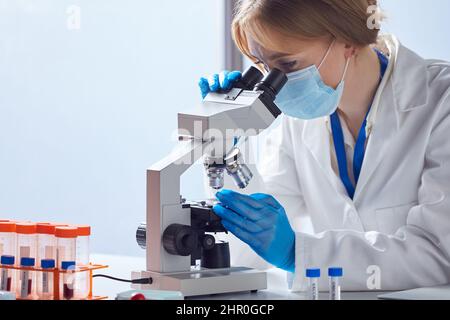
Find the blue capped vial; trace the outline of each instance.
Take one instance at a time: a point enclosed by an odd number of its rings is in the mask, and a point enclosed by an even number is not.
[[[22,299],[34,299],[35,291],[36,293],[35,286],[35,272],[33,269],[35,266],[35,259],[30,257],[22,257],[20,260],[20,264],[21,268],[20,273],[20,286],[18,289],[19,297]]]
[[[319,300],[319,281],[321,274],[320,269],[307,269],[306,272],[306,276],[308,279],[308,292],[307,292],[309,301],[310,300]]]
[[[76,267],[76,262],[74,261],[62,261],[61,265],[61,269],[63,272],[62,277],[62,281],[60,287],[60,299],[63,300],[72,300],[76,297],[74,297],[75,282],[75,277],[73,273],[75,271]]]
[[[0,268],[1,271],[0,276],[0,291],[6,291],[10,292],[14,289],[15,285],[14,286],[15,276],[14,278],[15,273],[12,269],[6,268],[6,267],[13,267],[15,263],[15,257],[13,256],[7,255],[3,255],[0,259],[0,265],[6,266],[5,267],[5,268]]]
[[[53,259],[41,259],[41,271],[38,275],[38,295],[40,300],[53,300],[54,298],[53,294],[54,284],[54,274],[53,270],[55,269],[56,265],[56,261]]]
[[[328,269],[329,283],[329,296],[330,300],[341,300],[341,294],[340,280],[343,276],[343,269],[339,267],[332,267]]]

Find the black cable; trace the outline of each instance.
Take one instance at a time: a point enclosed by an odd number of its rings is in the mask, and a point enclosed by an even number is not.
[[[101,274],[96,274],[92,276],[94,277],[92,278],[99,277],[106,278],[111,280],[129,283],[136,284],[152,284],[153,282],[153,280],[150,276],[149,278],[133,279],[132,280],[126,279],[117,278],[112,276]]]

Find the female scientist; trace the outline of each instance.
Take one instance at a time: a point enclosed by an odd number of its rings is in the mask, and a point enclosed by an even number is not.
[[[275,101],[283,113],[280,125],[270,134],[258,167],[266,191],[274,196],[255,194],[249,196],[226,190],[216,194],[221,203],[213,208],[222,219],[224,227],[247,244],[261,257],[271,264],[288,272],[291,289],[306,290],[305,268],[320,267],[325,274],[330,265],[344,268],[343,290],[367,290],[371,270],[378,270],[379,284],[376,289],[395,290],[450,283],[450,63],[424,59],[403,46],[392,36],[378,36],[378,30],[368,28],[369,6],[376,5],[376,0],[244,0],[239,2],[232,28],[235,42],[241,51],[263,70],[277,68],[288,74],[289,81]],[[241,76],[238,72],[224,73],[200,80],[202,94],[228,88]],[[305,214],[311,218],[314,235],[294,230],[291,226],[296,217]],[[326,288],[326,274],[322,278],[320,288]]]

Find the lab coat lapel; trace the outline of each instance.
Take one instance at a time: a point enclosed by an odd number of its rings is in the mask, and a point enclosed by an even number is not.
[[[362,191],[371,180],[372,176],[382,161],[384,157],[389,156],[388,149],[393,137],[397,131],[397,117],[393,95],[392,86],[388,84],[383,93],[384,98],[381,107],[378,111],[380,114],[373,128],[368,141],[364,158],[363,164],[358,182],[355,189],[354,202],[358,201]],[[387,114],[390,116],[382,116]]]
[[[374,179],[371,179],[384,157],[389,157],[389,147],[396,134],[401,127],[400,118],[403,113],[412,111],[416,108],[422,107],[428,103],[428,81],[425,61],[414,53],[396,42],[395,44],[393,62],[394,63],[392,76],[388,80],[384,89],[380,94],[380,99],[374,103],[379,103],[377,119],[375,123],[370,137],[369,138],[364,160],[359,180],[355,191],[354,202],[357,203],[364,189]]]
[[[326,177],[330,182],[335,190],[340,194],[349,199],[345,188],[340,179],[333,170],[331,164],[331,156],[330,152],[331,148],[331,138],[330,133],[323,118],[315,119],[316,120],[305,121],[302,140],[304,141],[306,147],[311,153]]]

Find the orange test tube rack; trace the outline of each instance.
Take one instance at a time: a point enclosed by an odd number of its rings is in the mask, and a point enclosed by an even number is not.
[[[18,270],[25,270],[37,272],[52,272],[54,277],[53,284],[53,300],[60,300],[60,284],[61,274],[69,272],[74,274],[82,272],[89,272],[89,277],[90,287],[88,296],[85,300],[104,300],[108,298],[107,296],[93,296],[93,272],[96,270],[105,269],[109,267],[106,265],[90,264],[83,266],[77,266],[75,270],[66,271],[56,268],[49,270],[50,269],[34,268],[29,268],[13,266],[9,266],[1,265],[0,268]],[[19,300],[21,298],[16,298]]]

